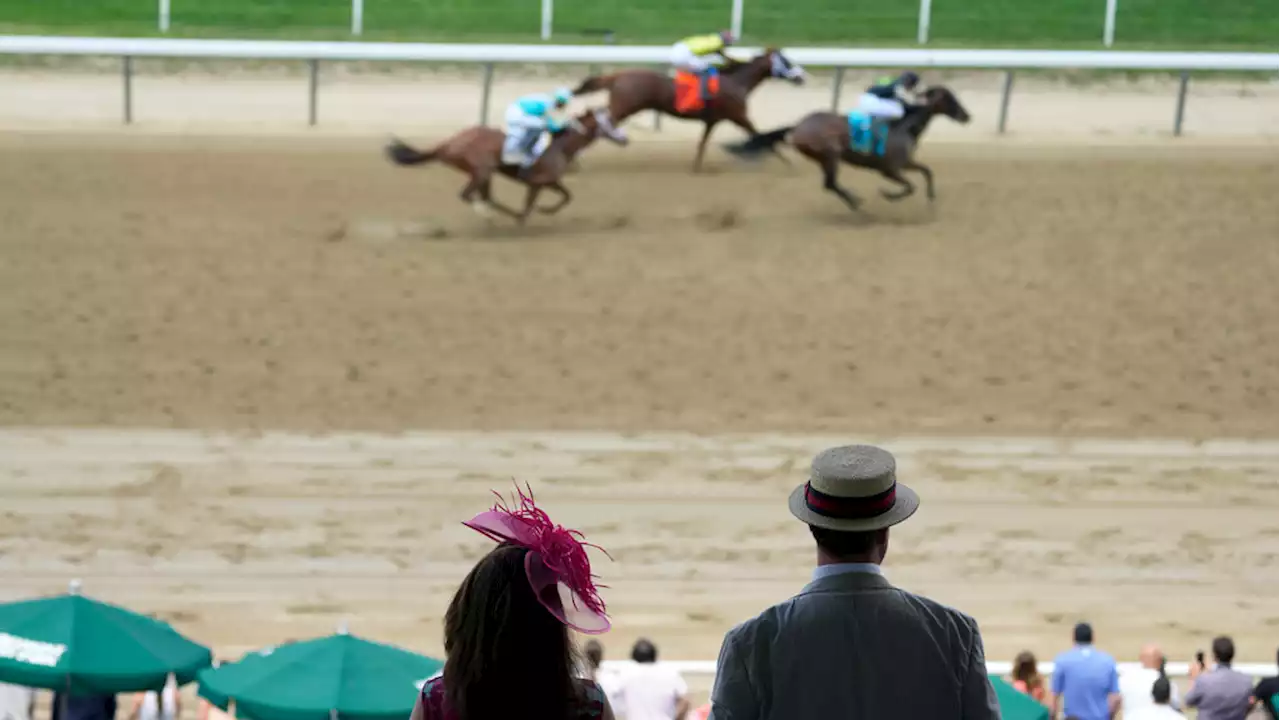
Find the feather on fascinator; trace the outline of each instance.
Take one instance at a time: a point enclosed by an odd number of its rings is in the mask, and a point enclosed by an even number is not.
[[[543,606],[565,625],[585,634],[601,634],[609,630],[611,625],[592,573],[586,547],[593,547],[609,554],[598,546],[586,542],[582,533],[554,524],[545,511],[536,506],[531,489],[526,486],[528,494],[517,486],[518,505],[509,508],[503,497],[495,491],[498,502],[489,510],[478,514],[462,524],[500,543],[504,542],[528,549],[525,559],[525,574],[535,595]]]

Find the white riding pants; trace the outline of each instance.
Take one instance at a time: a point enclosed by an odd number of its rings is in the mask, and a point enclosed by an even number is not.
[[[671,47],[670,56],[670,62],[676,69],[691,72],[695,74],[701,74],[711,67],[712,63],[705,58],[697,55],[684,43],[677,43]]]
[[[545,119],[528,114],[518,103],[509,106],[504,115],[504,122],[506,135],[502,152],[504,162],[513,163],[526,163],[532,160],[529,149],[532,145],[535,136],[540,134],[546,128]]]
[[[872,117],[894,119],[902,118],[905,113],[905,109],[901,101],[894,99],[885,99],[867,92],[860,96],[857,108]]]

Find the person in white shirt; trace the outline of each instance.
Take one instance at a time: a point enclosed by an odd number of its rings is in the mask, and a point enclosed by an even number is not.
[[[617,708],[620,702],[621,679],[616,671],[602,667],[604,652],[603,645],[594,639],[590,639],[585,645],[584,652],[588,665],[588,673],[587,678],[597,684],[605,694],[611,706]]]
[[[29,687],[4,683],[0,683],[0,720],[32,720],[35,700],[35,690]]]
[[[632,658],[637,664],[623,676],[619,696],[620,703],[615,709],[618,715],[628,720],[683,720],[691,707],[687,698],[688,686],[678,672],[668,666],[657,663],[657,648],[647,639],[639,639],[633,647]]]
[[[1121,672],[1119,676],[1119,685],[1123,711],[1127,715],[1140,709],[1153,705],[1152,689],[1156,680],[1163,676],[1164,655],[1158,645],[1148,644],[1142,648],[1139,657],[1141,668]],[[1180,705],[1176,686],[1171,686],[1170,707],[1177,709]]]
[[[1124,710],[1124,720],[1186,720],[1184,716],[1169,705],[1171,694],[1171,684],[1167,677],[1162,676],[1155,681],[1151,690],[1153,703],[1131,712],[1126,706]]]

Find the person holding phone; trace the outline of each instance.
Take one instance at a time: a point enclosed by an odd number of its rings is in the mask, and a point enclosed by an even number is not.
[[[1253,684],[1250,677],[1231,668],[1235,651],[1233,641],[1229,637],[1221,636],[1213,640],[1211,647],[1215,665],[1211,669],[1206,667],[1203,652],[1197,652],[1196,661],[1190,669],[1191,686],[1185,698],[1185,704],[1198,710],[1197,720],[1245,720],[1253,704]]]

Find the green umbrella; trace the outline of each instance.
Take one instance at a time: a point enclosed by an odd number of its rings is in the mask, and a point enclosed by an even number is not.
[[[438,672],[443,665],[440,661],[393,646],[370,641],[340,631],[331,636],[272,647],[250,653],[239,661],[201,672],[199,695],[225,710],[229,701],[234,700],[237,717],[253,720],[371,720],[404,720],[413,708],[422,682]]]
[[[1019,691],[1001,677],[996,675],[990,675],[989,679],[995,690],[1003,720],[1050,720],[1050,713],[1048,708],[1029,696]]]
[[[168,624],[108,603],[78,595],[76,582],[67,595],[0,604],[0,682],[65,692],[75,695],[102,694],[160,689],[171,672],[180,684],[193,680],[197,672],[211,663],[210,650],[182,636]]]

